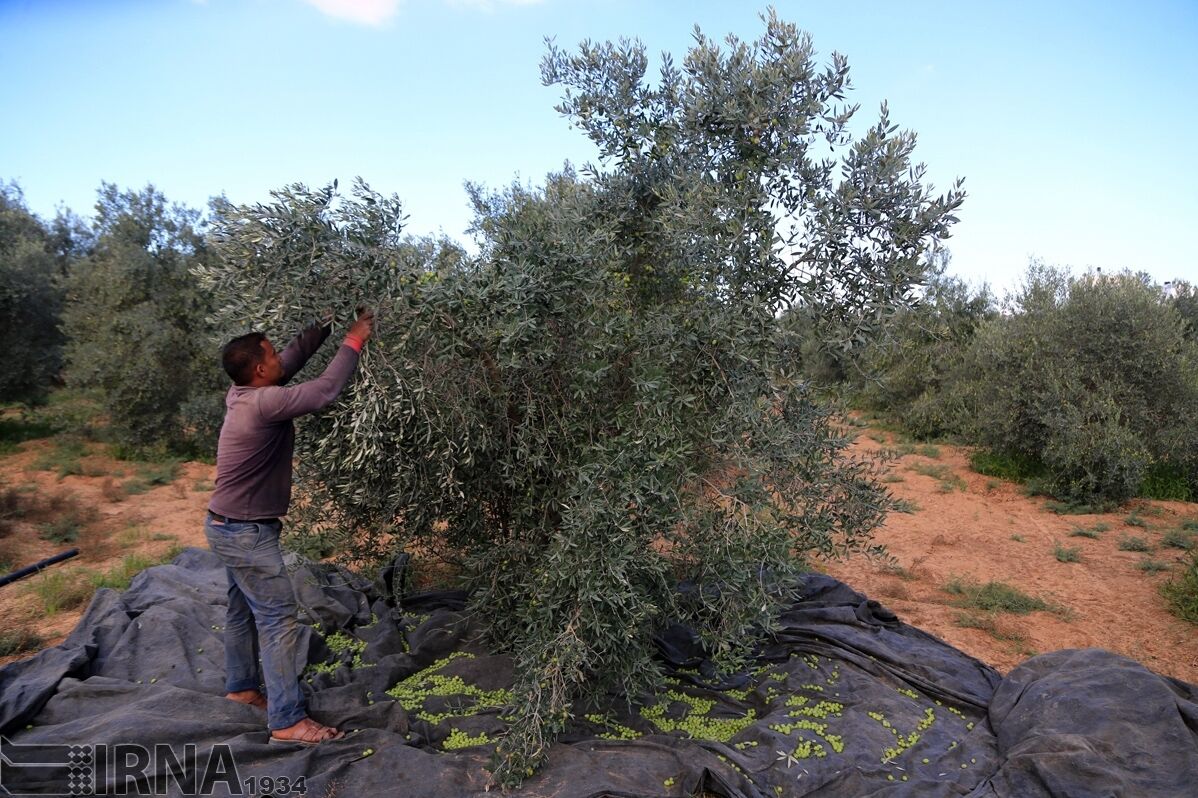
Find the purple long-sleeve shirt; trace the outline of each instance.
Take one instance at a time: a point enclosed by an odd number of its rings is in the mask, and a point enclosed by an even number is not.
[[[230,518],[252,520],[280,517],[287,513],[290,499],[294,432],[293,418],[322,409],[334,401],[352,376],[359,356],[353,347],[343,344],[319,378],[293,386],[284,385],[318,349],[329,333],[329,328],[315,325],[304,330],[280,353],[284,374],[281,385],[260,387],[232,386],[226,395],[226,412],[218,443],[215,489],[208,507],[214,512]]]

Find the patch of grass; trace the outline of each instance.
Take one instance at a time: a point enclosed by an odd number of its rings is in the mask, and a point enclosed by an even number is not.
[[[60,480],[70,475],[82,475],[84,471],[82,459],[87,453],[86,444],[80,439],[74,436],[60,436],[55,439],[53,447],[43,452],[31,465],[36,470],[52,471],[56,472]]]
[[[44,640],[36,633],[27,629],[23,628],[0,633],[0,657],[10,656],[36,650],[42,647]]]
[[[1026,640],[1025,636],[1017,632],[1008,632],[1000,630],[993,615],[982,615],[959,613],[954,620],[955,625],[962,628],[978,629],[987,633],[996,640],[1004,641],[1021,642]]]
[[[124,548],[128,548],[134,546],[144,538],[145,528],[136,523],[126,526],[116,537],[116,542],[119,547]]]
[[[82,570],[69,571],[48,569],[32,577],[26,587],[26,591],[33,594],[39,599],[46,614],[53,615],[60,611],[74,609],[87,602],[95,591],[88,576],[90,572]]]
[[[989,612],[1007,612],[1022,614],[1050,609],[1050,605],[1041,599],[1028,595],[1011,586],[999,581],[991,581],[980,585],[954,577],[944,587],[945,591],[959,597],[953,604],[959,607],[976,609]]]
[[[132,554],[124,557],[120,563],[107,572],[93,576],[92,582],[93,588],[110,588],[118,590],[126,590],[135,576],[147,568],[160,564],[163,561],[136,554]]]
[[[1011,540],[1018,542],[1025,542],[1025,539],[1021,535],[1017,534],[1012,534],[1010,537]]]
[[[1129,526],[1143,528],[1147,528],[1148,524],[1144,519],[1139,516],[1138,512],[1134,511],[1124,519],[1124,523]]]
[[[155,541],[173,541],[177,540],[177,536],[163,532],[159,532],[151,535],[150,540]]]
[[[5,486],[0,488],[0,537],[7,535],[11,530],[13,522],[23,517],[26,511],[23,495],[24,491],[20,488]]]
[[[895,449],[898,456],[904,456],[917,455],[933,459],[939,459],[941,455],[941,450],[937,446],[930,444],[917,444],[909,442],[905,442],[897,445]]]
[[[1123,551],[1140,552],[1145,553],[1153,551],[1150,544],[1141,537],[1131,536],[1123,536],[1118,543],[1118,549]]]
[[[911,571],[896,561],[883,563],[881,570],[885,573],[890,575],[897,576],[906,581],[911,581],[917,578]]]
[[[890,473],[883,477],[881,481],[885,483],[895,483],[904,482],[905,478],[898,474]]]
[[[984,489],[989,493],[1001,486],[1001,482],[994,479],[988,479],[984,484]]]
[[[1082,537],[1090,539],[1098,539],[1101,534],[1097,529],[1077,527],[1075,527],[1069,532],[1069,536],[1074,537]]]
[[[1110,524],[1103,522],[1098,522],[1091,527],[1095,532],[1099,533],[1103,533],[1110,530]]]
[[[152,486],[145,481],[139,478],[132,478],[122,484],[122,488],[127,495],[137,495],[142,494],[150,490]]]
[[[214,490],[214,484],[206,480],[198,480],[192,485],[192,490],[196,492],[210,492]]]
[[[1066,547],[1057,542],[1054,547],[1054,556],[1059,562],[1066,563],[1076,563],[1081,561],[1081,551],[1080,547]]]
[[[1161,542],[1164,547],[1175,548],[1188,551],[1194,547],[1194,533],[1185,531],[1181,529],[1176,529],[1168,531],[1162,538]]]
[[[977,450],[970,455],[970,466],[976,472],[984,475],[1021,483],[1044,475],[1046,470],[1040,462],[1027,456],[1011,454],[1003,454],[986,450]]]
[[[1165,599],[1171,612],[1178,617],[1192,623],[1198,624],[1198,551],[1191,552],[1189,561],[1180,575],[1175,575],[1160,587],[1161,594]]]
[[[0,491],[0,536],[10,532],[13,522],[19,519],[35,524],[42,539],[61,544],[74,542],[83,528],[97,517],[95,509],[80,502],[75,495],[67,491],[45,494],[38,492],[35,485],[7,489]]]
[[[1184,531],[1191,531],[1198,532],[1198,519],[1188,519],[1181,522],[1180,528]]]
[[[150,486],[170,485],[177,479],[181,466],[180,460],[167,460],[165,461],[145,464],[138,469],[138,475],[140,479]]]
[[[951,476],[955,476],[946,465],[939,464],[916,463],[907,467],[907,469],[921,475],[928,476],[938,480],[943,480],[947,479]]]
[[[72,517],[63,517],[39,525],[39,537],[44,540],[59,544],[74,543],[83,527],[78,518]]]
[[[893,503],[892,508],[897,512],[908,514],[912,514],[922,509],[916,502],[902,499],[896,499]]]
[[[1145,572],[1152,573],[1169,570],[1169,564],[1161,561],[1143,557],[1137,565],[1138,569]]]

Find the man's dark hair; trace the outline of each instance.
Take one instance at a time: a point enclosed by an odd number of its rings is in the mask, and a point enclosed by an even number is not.
[[[263,360],[263,350],[262,343],[267,337],[261,332],[252,332],[233,339],[222,348],[222,366],[236,385],[246,385],[252,380],[254,367]]]

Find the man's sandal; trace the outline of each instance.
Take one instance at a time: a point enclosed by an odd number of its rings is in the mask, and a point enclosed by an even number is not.
[[[304,746],[313,746],[323,742],[342,739],[346,734],[331,727],[324,726],[306,717],[301,723],[299,736],[283,738],[277,737],[273,731],[269,738],[269,743],[278,745],[292,744]]]
[[[238,698],[233,698],[226,694],[226,698],[237,703],[241,703],[265,710],[267,709],[267,698],[258,691],[252,700],[242,700]]]

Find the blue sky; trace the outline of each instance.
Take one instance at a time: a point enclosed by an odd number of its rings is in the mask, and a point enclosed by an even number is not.
[[[553,110],[558,91],[540,85],[539,66],[547,36],[568,47],[589,39],[640,38],[652,53],[684,54],[696,22],[709,36],[757,37],[764,3],[590,0],[0,0],[0,179],[18,180],[33,211],[50,217],[59,202],[86,215],[102,179],[130,188],[152,183],[170,198],[199,208],[221,191],[238,203],[265,201],[270,190],[295,181],[317,185],[361,175],[377,189],[405,199],[411,233],[443,232],[461,240],[469,220],[463,180],[497,186],[518,180],[537,182],[568,159],[578,164],[595,158],[590,143]],[[1003,289],[1017,282],[1031,256],[1073,268],[1144,269],[1159,279],[1198,279],[1192,236],[1198,217],[1198,4],[1192,0],[1128,2],[930,2],[802,2],[775,2],[779,15],[810,32],[820,53],[841,52],[848,57],[863,125],[889,100],[892,120],[916,132],[931,182],[943,189],[961,175],[969,194],[950,242],[953,273]]]

